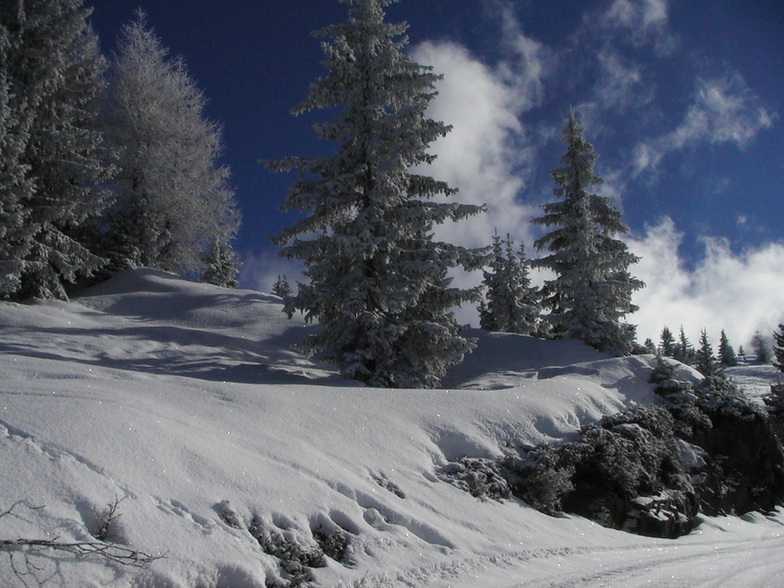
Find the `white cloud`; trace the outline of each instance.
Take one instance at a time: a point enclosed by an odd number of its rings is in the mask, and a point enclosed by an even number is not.
[[[724,239],[704,238],[704,254],[692,271],[685,267],[678,251],[682,238],[671,219],[665,217],[658,224],[647,227],[645,235],[627,239],[630,250],[643,259],[630,269],[634,275],[646,282],[646,288],[635,293],[634,300],[641,310],[626,319],[638,326],[638,336],[641,341],[648,337],[657,342],[663,325],[677,331],[682,324],[691,341],[695,341],[704,327],[715,340],[723,328],[734,346],[747,345],[757,328],[767,334],[772,333],[784,317],[784,274],[779,269],[784,266],[784,244],[774,243],[738,254],[733,253]]]
[[[279,256],[276,250],[264,250],[249,253],[243,258],[241,272],[239,279],[241,287],[267,293],[271,292],[274,284],[279,276],[285,276],[295,290],[298,281],[305,281],[303,277],[304,266],[298,262]]]
[[[444,80],[438,84],[439,95],[430,106],[428,116],[454,126],[452,132],[432,145],[430,150],[439,157],[425,172],[447,182],[460,190],[456,198],[461,202],[487,204],[488,213],[454,225],[438,227],[438,237],[467,246],[483,246],[490,242],[494,229],[502,233],[510,232],[518,241],[527,239],[533,207],[517,200],[524,185],[527,171],[533,164],[534,153],[525,144],[525,130],[518,117],[535,99],[537,85],[533,78],[513,75],[514,68],[507,66],[494,69],[476,59],[461,45],[450,42],[425,42],[414,48],[413,57],[417,62],[433,66],[436,72],[444,75]],[[521,92],[519,88],[528,88],[529,93]]]
[[[775,114],[763,105],[759,97],[748,86],[739,72],[730,72],[722,76],[711,80],[697,79],[696,90],[693,101],[680,125],[672,131],[661,136],[639,144],[635,152],[635,168],[637,173],[647,170],[655,170],[664,157],[672,152],[704,144],[733,143],[741,149],[762,130],[772,126]]]
[[[595,21],[603,30],[615,30],[623,33],[627,39],[637,46],[652,43],[659,53],[670,53],[678,43],[669,33],[667,27],[669,20],[669,0],[614,0],[605,12],[597,16],[590,13],[586,17],[586,24],[591,28]]]

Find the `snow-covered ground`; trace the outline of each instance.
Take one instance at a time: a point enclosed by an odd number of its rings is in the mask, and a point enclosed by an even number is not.
[[[311,570],[315,586],[431,586],[463,588],[535,586],[779,586],[784,580],[784,513],[707,519],[690,535],[677,540],[656,540],[608,530],[575,516],[547,517],[517,501],[481,501],[438,478],[439,469],[459,456],[498,457],[507,443],[536,443],[570,434],[583,424],[651,397],[651,357],[612,359],[578,343],[477,332],[479,349],[445,379],[443,390],[371,390],[341,379],[329,366],[316,364],[290,349],[310,327],[284,317],[278,298],[250,291],[227,290],[148,270],[128,271],[66,303],[0,304],[0,513],[25,500],[0,519],[0,540],[31,539],[90,542],[108,504],[117,503],[118,517],[109,528],[109,541],[161,558],[141,568],[120,565],[98,555],[79,556],[46,548],[0,552],[0,585],[183,587],[265,587],[283,576],[277,559],[265,553],[248,529],[253,521],[267,535],[279,534],[303,548],[315,547],[314,532],[343,535],[349,541],[343,563],[326,558],[326,567]],[[744,365],[732,375],[737,382],[763,389],[776,372]]]

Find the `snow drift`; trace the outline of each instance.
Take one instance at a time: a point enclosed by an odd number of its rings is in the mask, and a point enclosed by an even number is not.
[[[784,569],[784,561],[766,555],[780,552],[784,519],[780,514],[706,519],[697,531],[675,542],[643,538],[604,529],[580,517],[548,517],[517,501],[481,501],[438,478],[437,470],[458,457],[499,457],[506,443],[534,444],[571,435],[583,425],[652,398],[652,357],[613,359],[574,341],[543,341],[527,337],[475,332],[479,348],[434,391],[369,389],[341,379],[330,366],[306,359],[291,348],[309,328],[297,318],[287,320],[276,297],[250,291],[222,289],[151,270],[129,270],[67,302],[1,303],[0,314],[0,512],[25,500],[0,520],[0,540],[35,539],[93,542],[110,504],[118,505],[106,540],[160,558],[141,567],[123,565],[96,554],[81,556],[44,547],[0,552],[0,585],[124,586],[264,587],[308,581],[319,586],[491,586],[568,585],[576,581],[608,585],[695,584],[715,582],[772,583]],[[304,571],[280,558],[284,550],[319,555]],[[681,378],[697,378],[685,368]]]

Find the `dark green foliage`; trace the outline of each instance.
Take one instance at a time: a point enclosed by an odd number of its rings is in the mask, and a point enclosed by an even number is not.
[[[751,344],[755,359],[757,362],[766,364],[772,362],[772,353],[769,342],[758,329],[754,334]]]
[[[775,365],[780,371],[784,371],[784,324],[779,324],[779,331],[774,331],[773,337],[774,335],[775,346],[773,350],[775,358]]]
[[[695,358],[695,351],[691,343],[685,334],[683,326],[681,325],[678,343],[675,345],[672,356],[677,360],[687,365],[693,365]]]
[[[784,442],[784,384],[772,384],[770,391],[767,395],[762,396],[773,427],[776,434],[781,442]]]
[[[662,330],[660,338],[660,344],[659,351],[662,356],[669,357],[674,357],[676,352],[676,343],[673,335],[669,328],[666,325]]]
[[[724,330],[722,330],[721,333],[718,355],[718,359],[720,364],[726,367],[732,367],[738,364],[737,358],[734,349],[728,339]]]
[[[292,288],[287,279],[285,275],[278,275],[277,280],[272,288],[272,293],[281,298],[285,301],[293,294]]]
[[[488,499],[501,500],[511,497],[511,491],[507,479],[508,473],[504,472],[503,465],[495,460],[465,457],[443,467],[438,473],[440,477],[475,497],[483,500]]]
[[[720,376],[721,370],[715,357],[705,329],[701,330],[700,347],[695,354],[695,368],[704,376],[709,377]]]

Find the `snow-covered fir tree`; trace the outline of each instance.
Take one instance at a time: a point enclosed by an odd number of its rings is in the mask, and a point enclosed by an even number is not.
[[[592,145],[585,139],[580,118],[572,109],[560,139],[568,148],[561,160],[564,166],[550,172],[556,185],[554,193],[561,200],[543,205],[544,216],[534,219],[534,223],[556,228],[534,243],[538,250],[547,250],[550,254],[535,261],[533,265],[553,270],[557,277],[545,283],[543,304],[550,309],[549,319],[556,336],[580,339],[599,349],[622,355],[631,352],[635,336],[635,327],[622,321],[624,316],[637,310],[631,301],[633,292],[643,287],[644,283],[630,275],[629,266],[640,260],[615,236],[628,230],[621,220],[621,215],[608,198],[591,193],[592,187],[604,182],[594,171],[597,156]]]
[[[516,251],[510,234],[503,243],[497,232],[493,238],[492,251],[488,269],[484,271],[485,300],[479,310],[481,328],[491,331],[515,333],[530,335],[536,331],[541,311],[538,300],[538,290],[532,286],[529,274],[530,261],[525,256],[524,244]]]
[[[294,157],[270,164],[274,170],[299,172],[282,208],[306,212],[306,216],[275,237],[283,256],[304,261],[307,280],[287,303],[287,312],[302,310],[308,320],[318,320],[323,328],[308,340],[305,347],[338,364],[343,375],[379,387],[429,387],[436,386],[449,366],[460,363],[473,344],[463,337],[452,310],[458,304],[478,301],[478,291],[453,288],[448,270],[459,265],[471,271],[482,266],[482,253],[433,239],[432,226],[449,221],[458,221],[482,211],[480,206],[434,201],[435,196],[450,196],[456,191],[444,182],[414,171],[415,167],[433,162],[434,156],[427,151],[430,144],[450,130],[442,123],[426,118],[425,110],[436,94],[433,86],[441,78],[431,68],[415,63],[405,54],[407,25],[386,23],[385,7],[393,0],[341,0],[350,7],[347,22],[320,30],[327,73],[313,84],[305,101],[293,112],[297,114],[316,109],[335,109],[335,118],[314,127],[320,138],[337,143],[337,152],[332,156],[304,158]]]
[[[721,371],[716,358],[714,355],[712,346],[708,338],[707,332],[704,328],[701,332],[700,343],[700,347],[696,350],[694,366],[701,374],[707,377],[711,377],[720,375]]]
[[[227,241],[220,238],[214,237],[212,246],[203,256],[204,269],[201,277],[201,281],[215,285],[230,288],[235,288],[239,286],[237,278],[240,268],[240,263],[237,254]]]
[[[666,326],[664,326],[661,332],[660,338],[659,353],[663,356],[670,357],[674,357],[676,350],[676,344],[675,339],[670,329]]]
[[[736,366],[738,363],[736,354],[733,347],[730,343],[724,329],[721,332],[718,354],[718,359],[721,365],[728,367]]]
[[[12,107],[11,85],[8,74],[9,44],[9,34],[4,24],[0,23],[0,299],[12,297],[21,287],[21,278],[25,265],[25,259],[33,242],[32,237],[36,229],[29,221],[29,211],[23,204],[32,198],[32,182],[21,159],[28,137],[26,128],[21,125],[16,112]]]
[[[272,291],[273,294],[283,299],[284,301],[291,297],[293,291],[291,286],[287,279],[286,275],[278,275],[276,282],[273,284]]]
[[[652,339],[650,338],[646,338],[643,344],[643,348],[645,349],[646,353],[652,354],[656,354],[657,353],[657,349],[656,345]]]
[[[65,285],[93,274],[104,262],[90,250],[91,235],[105,206],[107,193],[102,187],[113,171],[97,120],[105,89],[105,60],[100,54],[97,37],[88,22],[91,11],[79,0],[7,0],[0,5],[0,22],[9,36],[5,51],[6,101],[13,113],[16,140],[23,140],[18,157],[27,181],[17,205],[26,229],[15,237],[6,236],[5,249],[20,257],[4,267],[12,271],[3,278],[7,295],[13,297],[66,298]]]
[[[115,183],[116,201],[108,215],[109,227],[102,245],[113,268],[145,266],[187,274],[206,270],[204,262],[237,263],[230,244],[239,229],[240,216],[234,193],[228,183],[229,169],[218,162],[223,150],[221,126],[205,117],[206,98],[189,75],[182,59],[170,57],[153,30],[148,27],[144,12],[138,11],[134,20],[123,27],[111,71],[110,100],[110,138],[120,153],[118,178]],[[217,241],[221,250],[213,248]]]

